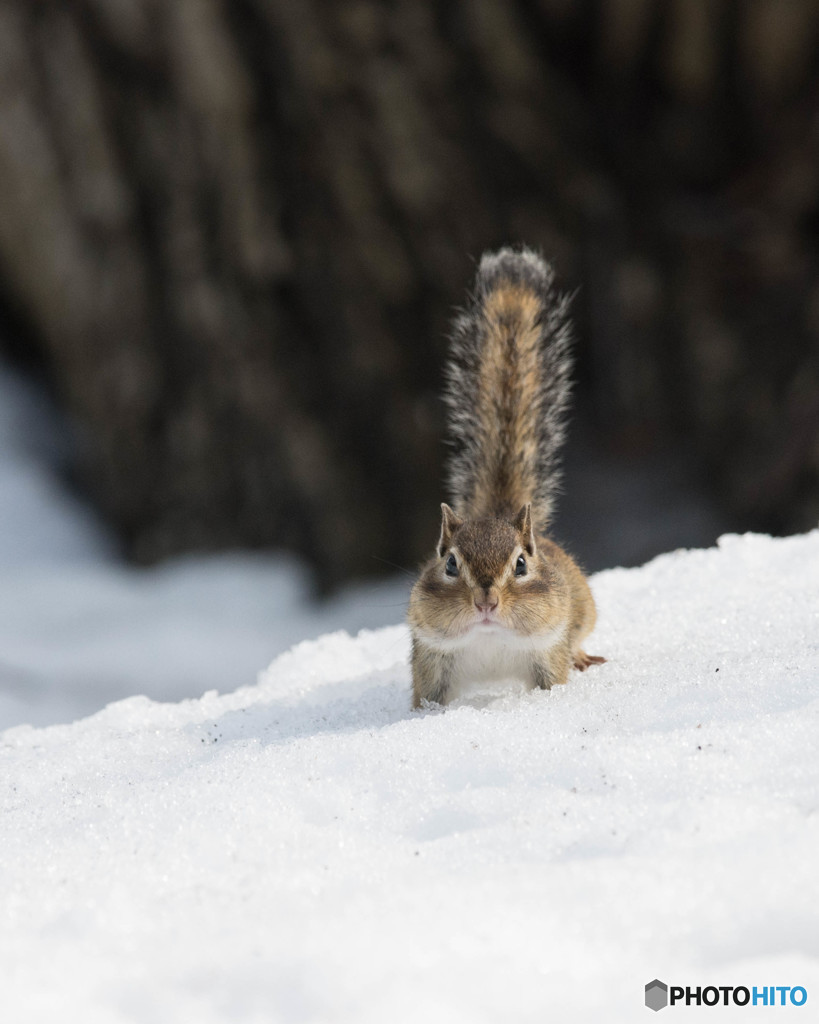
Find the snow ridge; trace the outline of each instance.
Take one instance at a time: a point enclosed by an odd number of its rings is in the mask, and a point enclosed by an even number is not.
[[[656,977],[677,985],[803,985],[819,1001],[819,886],[815,864],[819,839],[819,531],[782,540],[753,535],[724,537],[715,549],[671,553],[635,570],[609,570],[591,580],[601,614],[593,649],[611,660],[550,692],[487,691],[443,710],[410,711],[405,627],[324,636],[279,656],[253,686],[169,705],[132,697],[71,725],[14,728],[0,734],[2,813],[0,924],[4,1019],[15,1022],[68,1020],[91,1022],[194,1020],[198,1022],[643,1021],[643,986]]]

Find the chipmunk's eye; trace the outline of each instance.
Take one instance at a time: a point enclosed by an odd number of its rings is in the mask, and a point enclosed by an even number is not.
[[[519,555],[516,562],[515,569],[515,576],[522,576],[527,574],[527,564],[525,559],[523,555]]]
[[[457,577],[459,573],[457,563],[454,555],[450,554],[447,559],[445,565],[445,572],[447,576],[453,577]]]

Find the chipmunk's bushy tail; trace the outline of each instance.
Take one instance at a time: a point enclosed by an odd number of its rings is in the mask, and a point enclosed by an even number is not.
[[[558,451],[564,439],[571,367],[568,297],[556,294],[552,268],[533,251],[505,248],[482,257],[469,304],[454,323],[447,393],[450,433],[456,449],[450,463],[450,481],[455,509],[461,516],[512,516],[527,502],[531,502],[536,527],[543,529],[548,522],[559,485]]]

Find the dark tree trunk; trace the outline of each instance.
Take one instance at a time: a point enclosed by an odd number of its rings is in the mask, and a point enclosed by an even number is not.
[[[369,556],[410,564],[430,547],[442,487],[439,389],[446,323],[482,249],[516,239],[544,248],[579,294],[582,401],[594,410],[600,435],[627,447],[648,426],[655,437],[683,432],[712,469],[713,484],[744,525],[792,530],[819,516],[818,285],[817,5],[758,0],[613,0],[599,4],[544,0],[397,0],[393,3],[295,0],[6,0],[0,7],[0,283],[4,305],[23,323],[80,431],[87,479],[136,558],[149,561],[194,546],[288,544],[308,554],[326,582],[379,568]]]

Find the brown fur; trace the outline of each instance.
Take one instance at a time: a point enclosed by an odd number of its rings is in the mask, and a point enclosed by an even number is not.
[[[482,459],[476,470],[474,486],[469,507],[460,511],[467,515],[510,513],[532,499],[536,489],[537,438],[533,428],[533,417],[521,413],[537,408],[540,390],[538,369],[539,341],[537,322],[540,306],[539,298],[519,285],[505,283],[489,296],[484,306],[484,337],[478,396],[478,419],[482,428],[480,448]]]
[[[445,704],[450,699],[458,662],[458,649],[443,649],[447,643],[457,644],[475,623],[476,606],[497,601],[497,620],[520,638],[535,638],[562,629],[562,636],[523,656],[525,677],[531,686],[546,689],[566,682],[571,667],[583,668],[603,660],[586,655],[581,645],[594,626],[596,618],[595,605],[584,574],[568,554],[545,536],[534,539],[534,556],[527,556],[527,575],[515,577],[517,555],[526,551],[526,534],[508,521],[491,516],[475,520],[465,520],[448,537],[438,556],[425,565],[410,597],[409,620],[413,635],[413,707],[419,707],[424,700]],[[459,577],[448,578],[445,571],[446,559],[454,553],[459,563]]]
[[[458,386],[459,374],[453,370],[449,398],[455,432],[463,439],[468,424],[468,456],[458,463],[458,501],[456,511],[443,504],[441,532],[435,556],[424,567],[412,591],[408,615],[412,636],[413,706],[427,701],[445,704],[476,664],[483,671],[520,675],[533,687],[546,688],[566,682],[570,668],[584,669],[605,659],[587,655],[581,645],[595,624],[596,610],[586,578],[569,555],[544,535],[554,480],[554,450],[563,433],[559,418],[566,401],[568,360],[564,347],[566,334],[544,328],[550,314],[544,303],[551,294],[551,271],[533,253],[504,250],[481,261],[474,308],[460,320],[460,352],[477,354],[477,373],[472,378],[472,355],[464,356],[469,386]],[[555,345],[553,361],[543,361],[543,344]],[[552,316],[561,324],[564,306],[560,304]],[[519,558],[525,561],[525,575],[515,574]],[[544,366],[553,366],[556,379],[544,374]],[[446,571],[453,557],[455,574]]]

